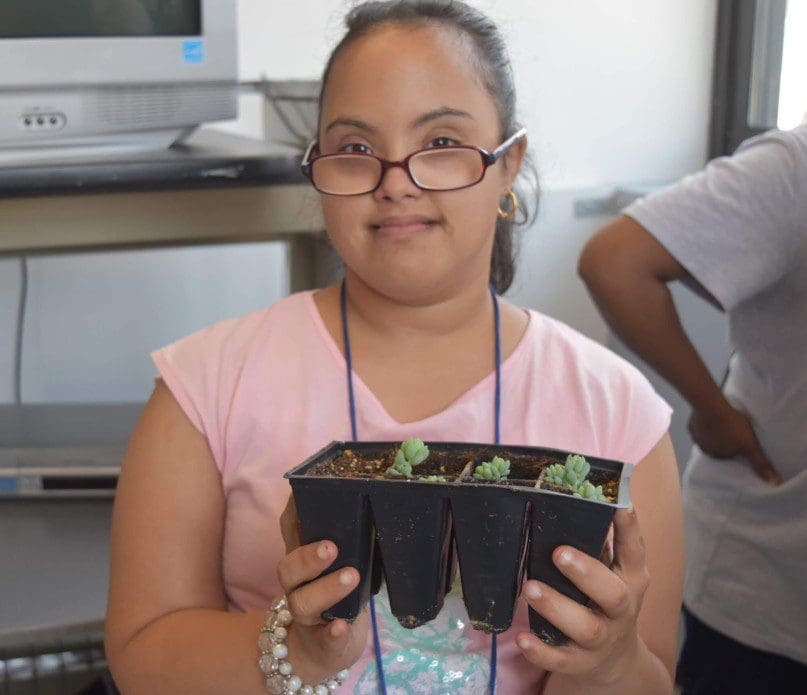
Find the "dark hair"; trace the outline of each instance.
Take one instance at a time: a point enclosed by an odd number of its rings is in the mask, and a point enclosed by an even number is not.
[[[415,25],[435,21],[464,33],[471,38],[476,50],[478,69],[484,85],[496,105],[501,127],[500,137],[502,141],[514,133],[521,127],[515,119],[516,103],[513,74],[505,43],[494,22],[483,13],[459,0],[370,0],[351,9],[345,19],[347,32],[332,52],[323,73],[320,91],[320,112],[327,81],[336,57],[346,47],[382,24],[394,23]],[[519,199],[520,220],[497,218],[490,272],[490,281],[498,293],[504,293],[512,283],[515,272],[515,255],[514,228],[531,222],[535,217],[539,195],[537,173],[531,159],[526,155],[521,172],[527,172],[531,180],[523,192],[517,184],[514,189]],[[529,190],[532,200],[526,200]]]

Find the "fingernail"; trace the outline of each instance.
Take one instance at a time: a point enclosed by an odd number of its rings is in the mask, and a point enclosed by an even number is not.
[[[558,563],[565,566],[571,565],[573,561],[573,557],[571,551],[567,550],[564,550],[559,553],[558,559]]]
[[[525,592],[528,598],[535,600],[540,599],[542,595],[542,591],[541,590],[537,583],[530,582],[526,583]]]
[[[354,579],[352,571],[347,569],[342,571],[339,575],[339,579],[340,583],[346,586],[352,584]]]
[[[323,543],[318,546],[317,551],[317,556],[321,559],[327,559],[330,555],[330,548],[327,543]]]
[[[522,650],[526,650],[529,648],[530,644],[529,640],[525,637],[522,636],[517,639],[517,644]]]

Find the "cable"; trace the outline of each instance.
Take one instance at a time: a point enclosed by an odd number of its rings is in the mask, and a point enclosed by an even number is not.
[[[21,405],[22,401],[22,356],[24,325],[27,299],[28,283],[28,268],[26,256],[20,256],[20,263],[21,277],[15,342],[14,365],[14,401],[16,405]]]
[[[297,140],[297,145],[303,148],[307,145],[311,138],[305,134],[299,132],[278,103],[279,99],[272,91],[267,80],[262,82],[262,90],[264,95],[283,124],[286,128]]]

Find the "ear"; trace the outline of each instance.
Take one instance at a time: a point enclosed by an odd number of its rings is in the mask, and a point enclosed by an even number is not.
[[[512,188],[514,182],[517,177],[525,157],[528,143],[526,136],[516,142],[505,154],[503,158],[504,166],[506,190]]]

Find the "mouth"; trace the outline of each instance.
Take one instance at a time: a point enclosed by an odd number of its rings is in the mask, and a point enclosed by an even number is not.
[[[391,218],[379,221],[379,223],[370,225],[370,229],[374,232],[380,235],[397,238],[407,236],[425,231],[437,224],[437,221],[418,216],[413,216],[409,217]]]

